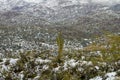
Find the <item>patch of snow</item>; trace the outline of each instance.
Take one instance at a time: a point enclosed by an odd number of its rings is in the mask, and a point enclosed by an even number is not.
[[[20,72],[19,76],[20,78],[20,80],[23,80],[24,76],[23,72],[24,71]]]
[[[43,70],[46,70],[50,67],[48,65],[44,65],[43,68]]]
[[[84,69],[79,67],[78,69],[80,72],[84,71]]]
[[[55,72],[59,71],[60,66],[59,66],[55,68],[54,69]]]
[[[104,76],[108,78],[105,80],[114,80],[116,75],[118,74],[115,72],[110,72],[112,73],[108,73]]]
[[[99,67],[97,66],[94,67],[98,70],[99,70]]]
[[[98,76],[96,77],[88,80],[103,80],[102,77]]]
[[[53,8],[53,7],[58,6],[58,1],[56,0],[25,0],[26,2],[31,3],[41,4],[41,5]]]
[[[108,7],[103,7],[102,10],[106,10],[110,8]]]
[[[39,3],[45,1],[43,0],[25,0],[26,2],[35,3]]]
[[[77,62],[73,59],[72,59],[69,61],[68,62],[71,67],[74,67],[79,63]]]
[[[65,62],[64,65],[64,70],[67,70],[68,67],[72,67],[73,68],[79,63],[77,62],[73,59],[70,60]]]
[[[42,46],[49,47],[49,44],[45,43],[42,43]]]
[[[3,58],[4,56],[1,52],[0,54],[0,58]]]
[[[93,65],[91,61],[80,61],[80,65],[89,65],[87,66],[92,65]]]
[[[2,65],[2,70],[3,70],[7,71],[8,69],[8,67],[4,65]]]
[[[97,51],[98,54],[101,54],[101,51]]]
[[[11,63],[9,64],[14,65],[17,63],[18,59],[12,59],[11,57],[10,62]]]
[[[104,80],[115,80],[116,77],[115,77],[117,73],[115,72],[112,72],[108,73],[105,75],[106,79]],[[88,80],[102,80],[104,79],[100,76],[97,76],[91,79]]]
[[[81,59],[84,60],[85,58],[85,56],[81,56]]]
[[[86,0],[80,0],[79,2],[82,4],[88,4],[88,1]]]
[[[52,7],[57,6],[58,6],[58,2],[55,0],[49,0],[45,3],[47,4],[43,4],[45,5],[52,8]]]
[[[119,3],[120,3],[120,0],[92,0],[92,2],[103,4],[108,5],[113,5]]]
[[[44,60],[40,58],[38,58],[37,57],[36,62],[42,63],[40,64],[44,63],[48,63],[52,61],[47,59]]]
[[[90,39],[85,39],[83,40],[88,41]]]
[[[7,66],[3,64],[2,67],[1,71],[2,70],[5,71],[3,70],[8,71],[8,67]]]
[[[33,80],[39,80],[40,76],[36,76]]]
[[[24,52],[24,49],[22,49],[18,50],[22,53]]]
[[[107,73],[106,76],[111,77],[116,75],[118,73],[114,72],[110,72],[112,73]]]
[[[5,63],[8,59],[7,58],[3,58],[3,62],[1,63]]]
[[[102,57],[101,51],[97,51],[96,54]]]

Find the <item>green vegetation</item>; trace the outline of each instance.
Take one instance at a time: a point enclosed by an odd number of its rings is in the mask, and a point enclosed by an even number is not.
[[[29,80],[27,79],[36,80],[88,80],[92,78],[97,76],[101,76],[104,78],[105,78],[105,74],[109,72],[116,72],[117,74],[116,80],[118,79],[119,80],[120,60],[120,36],[115,34],[116,35],[110,34],[112,35],[106,35],[99,38],[96,38],[94,42],[86,47],[80,50],[74,50],[74,49],[70,52],[63,49],[64,47],[64,40],[62,37],[62,33],[59,33],[56,39],[57,44],[58,48],[58,52],[57,56],[55,56],[48,51],[40,52],[34,51],[30,51],[16,54],[18,55],[16,56],[10,56],[14,54],[12,54],[6,57],[8,58],[1,58],[0,61],[0,77],[4,79],[2,80]]]
[[[62,33],[60,32],[57,37],[56,39],[58,47],[58,54],[57,59],[59,63],[61,61],[62,53],[64,45],[64,39],[62,37]]]

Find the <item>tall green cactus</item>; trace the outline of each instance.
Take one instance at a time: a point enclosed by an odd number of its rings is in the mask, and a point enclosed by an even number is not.
[[[60,60],[62,56],[62,53],[64,45],[64,40],[62,36],[62,34],[63,33],[59,32],[57,38],[56,38],[58,49],[58,54],[57,59]]]

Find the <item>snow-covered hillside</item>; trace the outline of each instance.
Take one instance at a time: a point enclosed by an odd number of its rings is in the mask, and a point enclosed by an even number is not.
[[[35,19],[41,19],[46,20],[51,22],[52,20],[52,22],[57,21],[73,20],[82,16],[85,16],[91,14],[95,15],[92,12],[98,13],[96,12],[100,10],[104,11],[109,10],[111,6],[110,5],[109,7],[107,2],[109,1],[107,0],[103,1],[97,0],[99,1],[89,0],[0,0],[0,11],[1,21],[7,21],[9,23],[13,21],[14,23],[14,21],[19,22],[22,24],[21,20],[26,21],[32,23],[27,19],[31,20],[30,16],[31,18],[32,16],[32,20],[34,23]],[[112,1],[114,0],[110,1],[109,2],[110,3],[111,3],[115,5],[115,3],[119,3],[119,0],[117,0],[113,2]],[[107,3],[107,5],[105,5],[102,3]],[[10,20],[6,20],[5,18],[9,19]],[[105,9],[107,10],[103,10],[103,8]],[[8,16],[9,13],[9,16],[10,16],[12,17],[9,17]],[[15,15],[18,14],[17,16]],[[12,16],[10,15],[12,15],[14,16]]]
[[[101,33],[101,31],[119,32],[120,30],[119,26],[120,26],[119,21],[120,23],[120,0],[110,0],[112,1],[106,0],[0,0],[0,25],[3,26],[31,26],[56,27],[61,27],[60,29],[63,31],[68,32],[66,31],[69,30],[71,31],[68,31],[69,32],[74,35],[75,31],[77,31],[78,37],[80,33],[88,35],[88,34],[92,35]],[[62,27],[67,27],[66,28],[67,30],[64,30]],[[68,28],[70,27],[72,28]]]

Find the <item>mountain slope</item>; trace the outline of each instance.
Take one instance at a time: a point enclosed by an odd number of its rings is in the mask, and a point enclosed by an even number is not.
[[[84,0],[34,0],[3,0],[5,1],[0,0],[0,25],[5,26],[40,26],[57,27],[60,29],[61,29],[64,31],[65,26],[68,31],[70,27],[70,32],[74,33],[73,32],[77,29],[79,33],[80,32],[87,34],[87,33],[91,34],[91,33],[93,34],[97,32],[98,33],[105,30],[105,31],[118,32],[120,31],[120,24],[119,26],[120,18],[120,12],[119,8],[120,8],[119,4],[115,4],[120,1],[115,0],[114,3],[113,0],[109,1],[109,2],[107,5],[103,4],[108,2],[108,0],[104,1]],[[112,5],[109,3],[113,3],[114,4]]]

